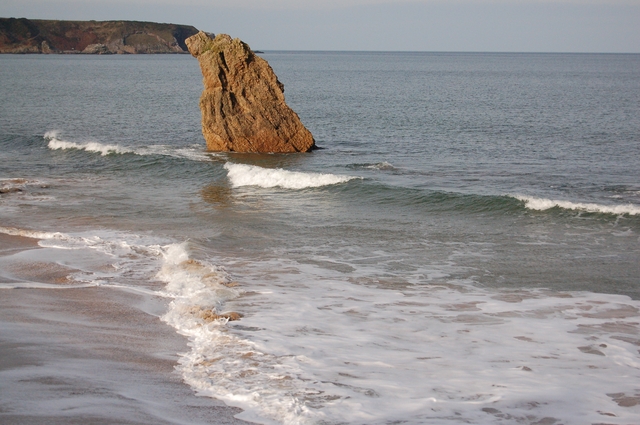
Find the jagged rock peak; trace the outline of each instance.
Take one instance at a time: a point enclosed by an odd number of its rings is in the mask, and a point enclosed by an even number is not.
[[[203,76],[204,90],[200,99],[200,107],[202,114],[202,131],[209,150],[216,151],[284,153],[311,151],[315,146],[314,138],[304,126],[297,115],[285,102],[283,85],[277,78],[269,64],[253,52],[247,44],[226,34],[213,35],[201,31],[185,40],[190,53],[198,59]]]

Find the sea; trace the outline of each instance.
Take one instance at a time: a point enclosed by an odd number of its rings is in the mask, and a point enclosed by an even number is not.
[[[0,233],[31,238],[41,247],[3,258],[7,261],[53,262],[75,270],[57,284],[16,278],[9,267],[0,267],[3,291],[57,287],[80,288],[102,287],[147,294],[165,301],[161,321],[189,340],[188,350],[177,354],[176,373],[198,394],[243,409],[238,418],[263,424],[640,424],[640,54],[459,53],[266,51],[263,55],[285,86],[286,100],[314,136],[319,149],[305,154],[248,154],[208,152],[202,136],[198,103],[203,86],[198,62],[189,55],[0,55]],[[236,321],[223,316],[231,311],[242,316]]]

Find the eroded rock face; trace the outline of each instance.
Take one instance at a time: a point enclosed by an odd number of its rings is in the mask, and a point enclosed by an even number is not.
[[[266,61],[254,54],[247,44],[224,34],[214,36],[201,32],[186,39],[186,44],[191,54],[199,60],[203,76],[204,89],[200,101],[200,108],[202,112],[202,131],[209,150],[216,151],[285,153],[310,151],[316,146],[313,137],[300,121],[299,117],[285,102],[284,87]]]

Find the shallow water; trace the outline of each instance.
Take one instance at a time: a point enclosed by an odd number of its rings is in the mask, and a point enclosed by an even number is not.
[[[246,410],[240,417],[262,423],[632,423],[640,420],[639,354],[640,269],[640,55],[489,54],[269,52],[264,55],[285,85],[287,100],[324,149],[302,155],[254,155],[205,153],[197,105],[202,80],[195,60],[182,56],[114,57],[0,56],[1,85],[0,126],[0,232],[35,238],[43,249],[2,258],[3,288],[98,285],[154,293],[173,300],[163,319],[191,340],[191,351],[182,355],[178,370],[195,390]],[[26,281],[10,271],[18,264],[47,261],[74,269],[62,283]],[[241,321],[208,320],[227,310],[243,314]]]

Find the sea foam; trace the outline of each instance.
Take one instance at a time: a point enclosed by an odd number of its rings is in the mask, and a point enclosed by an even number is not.
[[[0,226],[0,233],[12,236],[19,236],[28,238],[39,239],[63,239],[69,237],[63,233],[57,232],[47,232],[9,227]]]
[[[134,148],[111,144],[106,144],[94,141],[84,142],[79,143],[65,140],[60,136],[60,131],[55,130],[46,132],[43,137],[47,140],[49,149],[56,150],[68,150],[72,149],[98,153],[104,156],[112,154],[133,154],[143,156],[149,156],[154,155],[188,159],[194,161],[210,161],[212,156],[217,154],[205,152],[201,145],[196,145],[185,147],[177,147],[166,145],[153,145]]]
[[[181,355],[177,368],[182,374],[184,381],[195,389],[199,394],[215,397],[230,405],[248,409],[240,416],[258,423],[275,423],[298,424],[308,423],[307,419],[308,409],[294,397],[287,394],[284,388],[294,391],[297,386],[285,379],[275,388],[263,385],[266,377],[279,376],[278,369],[283,368],[278,357],[257,351],[252,341],[233,335],[226,326],[229,319],[224,317],[224,309],[227,302],[238,298],[244,292],[237,288],[224,269],[206,261],[191,259],[187,243],[178,243],[162,247],[163,264],[155,277],[167,284],[160,294],[173,299],[161,319],[189,338],[190,351]]]
[[[142,236],[126,232],[103,230],[97,230],[89,232],[71,233],[25,229],[0,226],[0,234],[25,237],[38,240],[39,249],[23,251],[6,257],[0,257],[0,261],[18,261],[22,263],[57,263],[76,271],[69,274],[68,279],[70,283],[92,286],[109,286],[139,289],[141,282],[151,282],[159,267],[159,262],[167,240],[150,236]]]
[[[604,414],[621,419],[610,423],[629,423],[637,418],[637,407],[627,408],[615,401],[634,402],[640,365],[637,350],[639,303],[624,296],[542,290],[495,290],[453,285],[418,285],[401,291],[349,283],[317,267],[282,259],[243,264],[242,287],[245,292],[228,303],[246,315],[241,321],[225,324],[192,325],[178,330],[190,337],[191,351],[181,356],[179,368],[186,382],[203,395],[212,396],[245,410],[238,418],[265,424],[277,423],[291,425],[325,423],[386,424],[398,421],[409,424],[480,423],[484,424],[521,423],[598,423]],[[181,298],[177,292],[176,302],[198,303],[199,296]],[[181,314],[176,320],[185,325],[187,317]]]
[[[264,188],[271,188],[278,187],[286,189],[302,189],[319,187],[343,183],[358,177],[336,175],[332,174],[317,173],[297,172],[280,169],[269,169],[257,166],[241,164],[226,163],[224,167],[228,172],[228,176],[233,187],[252,186],[256,186]]]
[[[84,150],[90,152],[97,152],[104,156],[115,153],[119,154],[132,153],[134,151],[117,145],[110,145],[92,141],[82,143],[78,143],[67,141],[61,139],[58,131],[49,131],[45,133],[44,137],[48,142],[48,147],[53,150],[64,150],[71,149]]]
[[[496,290],[442,283],[393,289],[352,283],[321,267],[284,260],[251,261],[242,265],[241,286],[236,286],[224,268],[191,257],[188,243],[164,242],[153,237],[106,230],[78,233],[64,233],[0,227],[0,233],[39,238],[42,249],[0,258],[0,262],[11,260],[53,261],[79,270],[72,277],[75,284],[136,288],[165,283],[155,294],[172,300],[162,319],[189,338],[189,350],[180,356],[178,368],[184,380],[201,395],[209,395],[246,410],[237,417],[259,423],[296,425],[321,423],[384,424],[400,421],[409,424],[476,423],[492,424],[513,423],[599,423],[605,414],[608,423],[635,423],[639,412],[636,402],[640,363],[637,352],[638,321],[640,313],[638,301],[623,296],[542,290]],[[229,322],[217,316],[228,307],[245,314],[240,322]]]
[[[161,295],[172,298],[168,311],[161,319],[172,326],[181,334],[189,338],[190,352],[182,353],[177,368],[182,374],[184,381],[200,394],[215,397],[230,405],[246,409],[238,417],[258,423],[300,425],[314,422],[311,418],[317,418],[297,396],[298,382],[290,379],[300,370],[290,362],[284,366],[281,357],[259,351],[253,342],[233,334],[227,327],[227,319],[219,316],[227,302],[238,298],[244,292],[236,288],[224,269],[207,262],[190,258],[187,243],[167,245],[163,250],[163,264],[156,277],[167,284]],[[278,385],[272,385],[275,379]]]
[[[591,203],[576,203],[568,201],[556,200],[541,198],[518,195],[514,198],[524,202],[526,207],[530,209],[542,211],[557,207],[565,209],[575,210],[596,213],[600,213],[622,215],[627,214],[632,215],[636,215],[640,214],[640,207],[632,204],[622,205],[606,205]]]

